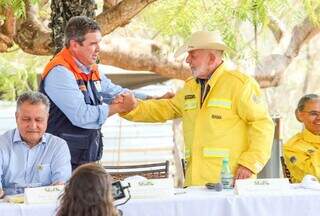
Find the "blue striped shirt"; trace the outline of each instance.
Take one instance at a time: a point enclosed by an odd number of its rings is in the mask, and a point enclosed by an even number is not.
[[[33,187],[50,185],[56,182],[65,182],[71,177],[71,170],[70,153],[66,142],[60,138],[47,133],[44,134],[40,143],[31,148],[23,141],[21,139],[18,129],[12,129],[0,136],[0,188],[2,188],[7,195],[19,193],[23,193],[25,187]]]

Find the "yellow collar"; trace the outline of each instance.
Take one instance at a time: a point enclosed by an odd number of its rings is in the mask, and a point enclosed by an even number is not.
[[[303,139],[308,142],[315,143],[320,143],[320,135],[316,135],[312,133],[306,129],[305,128],[302,132]]]
[[[216,67],[216,69],[211,76],[208,82],[208,84],[211,86],[209,87],[213,87],[214,85],[221,76],[225,70],[225,67],[223,62],[222,65],[221,63],[217,69]]]

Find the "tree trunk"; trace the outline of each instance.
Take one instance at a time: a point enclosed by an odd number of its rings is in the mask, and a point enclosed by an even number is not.
[[[71,0],[67,1],[61,0],[55,0],[51,2],[51,22],[49,25],[52,31],[51,35],[53,43],[53,48],[55,53],[59,52],[63,47],[64,35],[64,31],[66,24],[71,17],[76,16],[81,16],[81,15],[93,18],[95,17],[95,11],[97,7],[94,0]]]

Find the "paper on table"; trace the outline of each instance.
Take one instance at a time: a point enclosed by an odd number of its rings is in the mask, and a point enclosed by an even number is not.
[[[254,194],[271,194],[275,192],[275,191],[280,194],[283,190],[285,193],[292,189],[291,188],[288,178],[266,178],[264,179],[240,179],[236,180],[235,186],[234,190],[235,194],[241,195]]]
[[[63,193],[64,189],[64,185],[58,185],[54,186],[50,186],[33,188],[27,188],[25,189],[25,193],[24,195],[26,204],[37,204],[52,203],[56,203],[58,199],[59,196]]]

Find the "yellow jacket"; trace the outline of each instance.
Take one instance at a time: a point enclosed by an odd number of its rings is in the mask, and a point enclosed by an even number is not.
[[[299,133],[294,136],[285,144],[283,149],[285,162],[290,172],[292,178],[292,182],[298,183],[302,181],[303,177],[308,174],[315,175],[320,181],[320,136],[312,134],[311,132],[305,129],[300,133]]]
[[[220,182],[220,171],[222,164],[223,157],[228,156],[231,170],[234,173],[238,163],[248,168],[256,174],[261,170],[268,160],[270,156],[274,130],[274,126],[272,121],[268,114],[266,107],[261,97],[260,88],[254,79],[237,71],[228,71],[222,64],[213,74],[207,83],[210,87],[209,92],[200,108],[200,86],[194,78],[189,78],[182,89],[171,99],[140,101],[136,109],[122,117],[133,121],[156,122],[163,122],[170,119],[182,118],[185,147],[185,155],[187,163],[186,170],[186,185],[203,185],[209,182]]]

